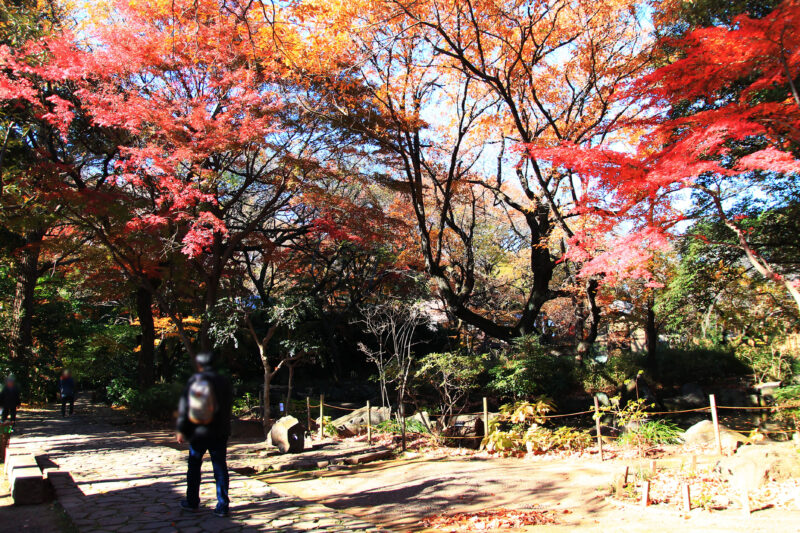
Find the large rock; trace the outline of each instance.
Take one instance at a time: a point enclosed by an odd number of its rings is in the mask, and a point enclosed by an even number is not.
[[[331,422],[340,435],[347,436],[357,435],[366,431],[368,420],[368,412],[366,406],[336,419]],[[373,427],[376,425],[389,419],[391,415],[389,408],[371,407],[371,423]]]
[[[275,422],[271,429],[268,440],[268,443],[278,448],[281,453],[301,453],[304,449],[304,440],[305,428],[297,419],[291,416],[285,416]]]
[[[728,476],[731,482],[739,488],[755,489],[770,481],[782,481],[795,478],[800,478],[800,457],[792,444],[774,443],[762,445],[750,445],[741,447],[733,456],[722,459],[718,464],[719,471],[724,475]]]
[[[684,442],[691,445],[715,443],[716,439],[713,422],[708,420],[704,420],[695,424],[685,431],[683,438]],[[748,440],[745,436],[720,424],[720,436],[723,449],[735,449]]]
[[[427,430],[431,431],[434,425],[430,418],[429,414],[424,411],[417,412],[412,416],[406,418],[407,426],[409,421],[413,421],[420,422]]]

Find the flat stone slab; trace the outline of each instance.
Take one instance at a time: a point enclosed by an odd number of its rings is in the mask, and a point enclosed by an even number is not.
[[[34,466],[17,466],[10,469],[8,475],[11,491],[11,495],[16,505],[27,505],[43,503],[45,498],[44,479],[41,471],[34,461]]]
[[[194,513],[181,510],[178,503],[184,496],[187,452],[155,444],[120,431],[91,415],[91,406],[79,404],[76,409],[80,414],[63,420],[55,410],[21,412],[21,422],[26,431],[11,442],[13,446],[30,450],[49,459],[57,470],[48,471],[56,496],[80,533],[95,533],[103,531],[179,532],[312,531],[316,529],[337,533],[381,530],[374,525],[341,512],[280,493],[261,481],[230,471],[231,514],[226,518],[215,517],[212,513],[216,500],[210,461],[205,457],[201,487],[201,509]]]

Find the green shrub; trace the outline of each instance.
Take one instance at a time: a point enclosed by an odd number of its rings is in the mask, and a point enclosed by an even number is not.
[[[131,408],[135,411],[144,415],[152,419],[161,420],[168,420],[173,416],[177,409],[179,400],[184,388],[183,384],[179,383],[171,383],[169,384],[158,384],[140,393],[136,394],[131,404]]]
[[[776,414],[777,419],[790,423],[795,428],[800,427],[800,392],[800,385],[791,385],[793,386],[783,387],[776,390],[774,396],[776,401],[776,405],[779,409]]]
[[[519,432],[514,430],[502,431],[497,430],[491,433],[484,438],[481,444],[481,448],[491,452],[507,452],[521,449],[523,443],[522,436]]]
[[[646,357],[642,354],[617,349],[609,351],[607,359],[602,364],[592,358],[587,360],[583,367],[576,369],[576,378],[583,386],[584,390],[591,390],[603,388],[609,386],[617,386],[633,375],[646,364]]]
[[[332,418],[329,416],[323,416],[322,421],[323,429],[323,433],[331,437],[338,437],[338,431],[336,427],[332,423]]]
[[[517,400],[533,395],[547,395],[553,397],[559,397],[569,392],[575,385],[574,361],[572,357],[555,354],[540,342],[537,336],[525,336],[516,340],[512,349],[507,353],[501,354],[498,364],[488,370],[491,378],[488,387],[504,397]]]
[[[399,421],[395,417],[380,423],[375,426],[375,429],[379,431],[396,434],[401,432],[401,426]],[[419,420],[412,418],[406,420],[406,432],[411,433],[429,433],[429,431],[425,424]]]
[[[544,453],[553,450],[566,450],[573,451],[582,450],[592,445],[592,438],[588,431],[573,428],[565,426],[560,427],[554,430],[543,427],[537,424],[533,424],[526,432],[523,441],[529,447],[530,451]]]
[[[709,345],[683,349],[660,347],[656,354],[655,378],[664,384],[679,385],[686,383],[737,375],[746,375],[752,372],[742,360],[738,359],[734,351],[729,347],[717,345]]]
[[[750,369],[756,382],[760,382],[785,380],[793,374],[792,358],[782,352],[771,349],[770,345],[763,342],[750,344],[744,343],[736,347],[735,354],[737,358]]]
[[[683,432],[673,423],[663,420],[654,420],[650,421],[642,422],[631,428],[619,438],[619,443],[625,445],[633,445],[640,446],[666,444],[676,444],[680,442]]]
[[[248,392],[242,396],[234,399],[232,409],[232,414],[238,418],[249,417],[259,412],[260,404],[258,396]],[[303,404],[303,408],[305,409],[305,404]]]
[[[129,379],[123,378],[115,378],[110,381],[106,388],[106,396],[108,400],[112,405],[129,407],[135,402],[138,392]]]

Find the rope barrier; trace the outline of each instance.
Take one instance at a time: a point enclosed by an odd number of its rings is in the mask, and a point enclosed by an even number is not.
[[[796,409],[800,408],[800,406],[770,406],[746,407],[724,406],[717,406],[718,409],[743,410],[777,410],[792,409]]]
[[[568,417],[586,415],[584,414],[594,413],[594,410],[589,410],[585,411],[573,413],[542,416],[536,417],[539,418],[548,419]]]
[[[652,415],[666,415],[679,414],[693,412],[709,411],[712,408],[708,407],[701,407],[703,408],[698,408],[682,410],[673,411],[657,412],[647,412],[647,414]]]
[[[359,408],[349,408],[341,406],[337,406],[325,403],[322,404],[326,407],[339,410],[352,411],[357,411],[361,409],[363,409],[363,407]]]
[[[738,410],[773,410],[796,409],[800,408],[800,406],[727,406],[717,405],[717,409]],[[648,415],[672,415],[689,413],[694,412],[706,412],[711,410],[710,406],[697,408],[671,411],[665,411],[647,412]],[[550,415],[544,415],[538,416],[535,418],[548,419],[575,417],[590,414],[596,412],[592,409],[578,412]],[[351,408],[324,403],[324,406],[333,409],[353,412],[364,408]],[[462,416],[482,416],[484,412],[471,412],[451,415],[451,417]],[[441,418],[448,415],[423,412],[425,416],[431,419]],[[311,404],[308,406],[312,409],[319,408],[319,404]],[[604,411],[600,413],[612,414],[614,412]]]

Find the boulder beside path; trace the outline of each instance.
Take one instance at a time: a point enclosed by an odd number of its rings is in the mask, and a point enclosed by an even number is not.
[[[336,429],[339,434],[343,436],[353,436],[365,432],[368,424],[368,417],[373,427],[378,424],[382,423],[390,418],[390,409],[387,407],[370,407],[370,416],[369,418],[366,406],[349,413],[330,422]]]
[[[716,439],[713,422],[708,420],[704,420],[695,424],[686,430],[682,438],[686,444],[704,444],[715,443]],[[735,450],[748,440],[743,434],[730,429],[723,425],[719,425],[722,448]]]
[[[299,453],[304,450],[305,428],[294,416],[284,416],[274,423],[270,431],[268,439],[268,443],[278,448],[281,453]]]

